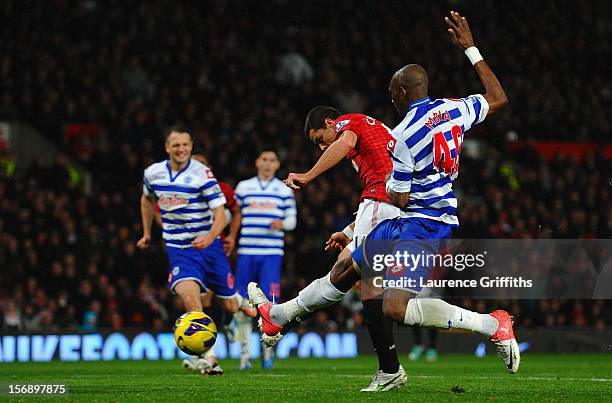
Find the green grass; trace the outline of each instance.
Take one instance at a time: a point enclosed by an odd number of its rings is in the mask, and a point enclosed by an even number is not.
[[[227,360],[222,362],[226,372],[222,377],[204,377],[181,369],[178,361],[129,361],[62,363],[0,363],[0,384],[3,390],[0,399],[34,401],[33,397],[8,397],[5,385],[12,383],[43,384],[66,383],[70,394],[59,397],[38,395],[35,400],[92,401],[169,401],[186,402],[231,401],[281,402],[298,400],[348,402],[368,400],[379,401],[511,401],[515,402],[532,401],[612,401],[612,358],[611,354],[593,355],[552,355],[524,354],[519,374],[508,375],[498,357],[490,356],[480,360],[468,355],[441,355],[437,362],[430,364],[424,362],[410,363],[402,359],[408,374],[408,383],[399,390],[373,395],[360,393],[359,389],[368,384],[376,366],[375,356],[364,356],[354,359],[293,359],[277,361],[274,369],[267,371],[256,368],[246,373],[237,371],[237,361]],[[450,391],[455,386],[462,388],[464,393]]]

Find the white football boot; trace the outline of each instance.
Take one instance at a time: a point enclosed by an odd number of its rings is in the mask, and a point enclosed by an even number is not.
[[[388,391],[403,386],[407,381],[407,375],[405,371],[400,364],[398,372],[391,374],[385,373],[380,370],[376,372],[373,378],[371,383],[368,387],[361,389],[361,392],[377,392]]]
[[[223,375],[224,371],[219,364],[215,351],[214,346],[207,351],[204,355],[203,359],[208,363],[207,367],[204,363],[199,370],[202,375]]]
[[[218,376],[223,375],[224,371],[218,363],[213,363],[209,368],[205,369],[201,369],[200,372],[202,375],[211,376]]]
[[[283,334],[279,333],[273,336],[270,336],[262,332],[261,335],[261,341],[268,347],[272,347],[276,345],[280,340],[283,336]],[[261,329],[261,327],[260,323],[261,319],[257,322],[260,329]]]
[[[182,361],[182,367],[189,371],[196,372],[203,372],[208,369],[212,367],[211,363],[207,360],[201,357],[195,356],[190,356]]]

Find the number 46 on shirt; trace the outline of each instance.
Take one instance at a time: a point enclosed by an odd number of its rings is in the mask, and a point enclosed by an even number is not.
[[[459,166],[459,157],[461,150],[463,138],[463,132],[460,126],[456,125],[451,128],[452,141],[445,138],[444,133],[438,132],[433,135],[434,155],[434,159],[433,163],[436,168],[443,171],[447,174],[453,176],[458,172]],[[454,143],[455,156],[452,157],[450,149],[450,141]]]

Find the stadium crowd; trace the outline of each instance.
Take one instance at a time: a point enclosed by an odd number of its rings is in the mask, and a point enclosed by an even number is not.
[[[3,172],[0,184],[0,246],[0,265],[8,269],[0,272],[3,330],[49,331],[58,329],[91,330],[100,327],[114,328],[150,326],[164,330],[183,309],[165,286],[167,271],[163,249],[159,243],[150,253],[135,249],[135,241],[141,234],[137,184],[85,196],[78,185],[72,185],[65,164],[48,168],[36,166],[8,177]],[[607,219],[610,198],[602,172],[609,168],[605,160],[592,156],[583,163],[561,159],[553,161],[538,160],[536,164],[522,164],[513,159],[492,153],[488,160],[462,159],[464,173],[459,188],[464,200],[460,206],[462,226],[456,235],[463,238],[605,238],[610,236]],[[334,259],[335,254],[322,252],[326,236],[348,224],[355,201],[349,182],[339,183],[337,175],[330,174],[298,194],[299,224],[295,232],[287,236],[283,288],[285,298],[291,297],[314,277],[322,275]],[[608,306],[603,301],[541,300],[511,304],[523,326],[571,326],[605,328],[610,322]],[[359,297],[315,316],[310,325],[328,328],[350,328],[361,323]],[[489,309],[499,301],[463,301],[482,310]],[[508,178],[508,169],[513,170],[512,179]]]
[[[217,148],[225,148],[229,137],[247,136],[234,142],[241,146],[261,138],[276,137],[279,146],[288,147],[302,115],[315,104],[332,103],[354,112],[365,111],[391,124],[395,119],[387,97],[388,80],[393,72],[408,62],[422,63],[431,75],[431,93],[435,96],[457,96],[480,91],[479,83],[464,56],[451,46],[442,18],[450,7],[460,7],[473,25],[477,43],[502,80],[511,101],[509,110],[486,126],[500,134],[512,129],[520,134],[552,139],[605,139],[612,128],[609,114],[612,92],[608,78],[611,26],[595,16],[611,14],[609,2],[541,1],[494,2],[440,1],[406,5],[402,1],[356,3],[346,0],[320,2],[275,0],[256,4],[243,0],[229,2],[218,0],[195,4],[166,1],[153,4],[131,1],[61,0],[5,1],[0,7],[3,57],[0,66],[0,110],[45,128],[59,139],[61,125],[71,121],[104,123],[113,144],[129,141],[138,146],[146,139],[158,136],[158,127],[182,119],[209,136]]]
[[[459,96],[480,91],[479,82],[462,54],[451,47],[441,18],[451,6],[446,1],[429,4],[397,2],[367,2],[360,7],[346,0],[325,3],[273,1],[260,3],[212,1],[193,9],[191,4],[54,0],[25,3],[10,0],[0,6],[3,57],[0,64],[0,119],[23,120],[36,126],[91,172],[95,187],[89,195],[70,177],[64,155],[50,168],[33,163],[27,170],[0,174],[0,308],[3,331],[148,327],[165,330],[182,309],[166,287],[167,268],[161,243],[147,253],[136,250],[135,241],[141,236],[139,204],[143,168],[163,157],[162,128],[179,120],[193,127],[196,141],[207,150],[217,177],[233,184],[254,174],[255,152],[265,144],[276,148],[283,163],[279,176],[306,169],[319,155],[301,132],[306,111],[316,104],[331,104],[351,112],[366,112],[392,126],[397,122],[387,94],[388,78],[399,67],[411,61],[423,64],[429,70],[432,96]],[[456,235],[463,238],[610,238],[609,161],[594,153],[583,160],[563,158],[545,160],[529,147],[515,152],[506,148],[507,133],[515,133],[522,139],[605,141],[612,128],[609,111],[612,95],[607,73],[610,50],[610,25],[589,16],[610,14],[608,2],[521,2],[511,4],[457,2],[472,24],[477,43],[507,89],[511,108],[469,133],[490,143],[483,160],[462,157],[459,190],[461,228]],[[336,256],[322,251],[328,235],[350,223],[360,195],[358,179],[347,162],[296,194],[299,227],[287,236],[282,298],[290,298],[304,285],[327,272]],[[543,300],[511,304],[522,326],[570,326],[604,328],[611,323],[609,304],[603,301]],[[322,328],[349,328],[361,325],[358,298],[318,314],[309,324]],[[89,153],[76,153],[65,141],[63,127],[68,123],[91,123],[100,127]],[[464,301],[482,310],[494,301]],[[501,18],[486,19],[496,8]]]

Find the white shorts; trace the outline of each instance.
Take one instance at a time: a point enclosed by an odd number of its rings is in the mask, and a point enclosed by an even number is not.
[[[355,225],[353,239],[347,246],[352,253],[363,241],[372,230],[381,222],[385,220],[395,218],[400,215],[400,210],[399,208],[388,203],[370,199],[364,199],[359,205],[355,221]]]

